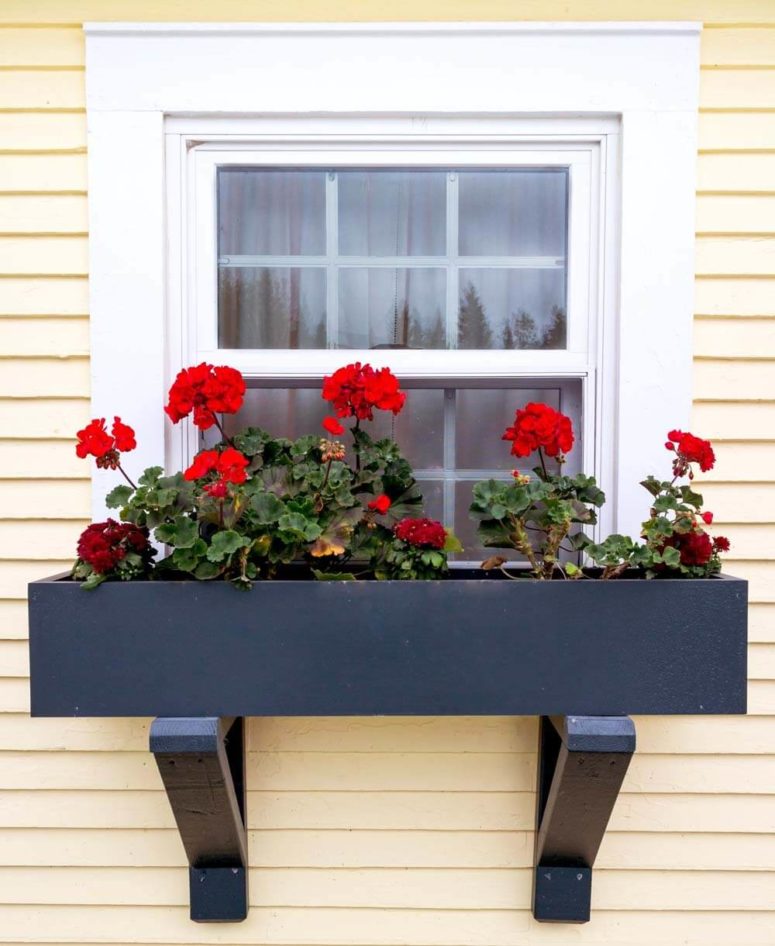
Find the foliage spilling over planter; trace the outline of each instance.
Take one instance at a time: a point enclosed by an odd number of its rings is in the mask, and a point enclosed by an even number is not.
[[[89,589],[112,579],[172,578],[225,579],[246,590],[254,580],[276,578],[292,563],[304,562],[316,579],[437,579],[448,574],[448,553],[463,550],[455,536],[441,524],[423,516],[422,497],[411,467],[391,438],[372,440],[366,426],[377,410],[399,414],[408,398],[391,370],[355,362],[324,378],[321,396],[334,410],[323,422],[324,436],[311,434],[292,441],[251,426],[228,438],[219,417],[239,412],[247,389],[242,375],[231,367],[202,364],[180,371],[171,388],[165,412],[174,424],[189,417],[200,431],[217,428],[223,438],[216,446],[200,451],[186,470],[167,476],[161,467],[149,467],[134,483],[121,461],[136,445],[135,432],[117,416],[109,432],[104,419],[94,419],[78,434],[77,455],[94,457],[99,468],[119,471],[126,481],[107,494],[106,506],[120,510],[120,520],[93,524],[81,535],[73,576]],[[537,456],[539,463],[531,476],[515,469],[511,482],[491,480],[475,485],[471,509],[483,544],[502,550],[514,550],[529,563],[527,574],[536,579],[587,579],[593,574],[579,566],[584,555],[602,567],[601,578],[616,578],[634,570],[645,577],[709,577],[720,570],[719,553],[730,545],[723,537],[711,539],[706,530],[713,516],[702,510],[702,497],[692,489],[693,463],[710,470],[715,460],[710,443],[685,432],[671,430],[666,446],[673,454],[673,479],[661,481],[650,475],[643,483],[653,500],[639,540],[616,534],[596,543],[582,529],[596,523],[596,511],[606,499],[593,477],[563,475],[562,467],[575,439],[570,418],[544,404],[530,403],[516,411],[514,422],[502,435],[516,458]],[[493,555],[482,566],[517,578],[504,555]],[[151,534],[169,553],[157,563]],[[347,431],[344,422],[350,422],[351,447],[337,439]]]

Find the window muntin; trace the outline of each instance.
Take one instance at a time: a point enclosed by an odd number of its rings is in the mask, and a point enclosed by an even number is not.
[[[218,346],[231,349],[371,349],[377,347],[420,349],[562,349],[566,348],[568,192],[569,171],[563,167],[481,169],[372,168],[302,169],[232,166],[217,169],[218,269]]]

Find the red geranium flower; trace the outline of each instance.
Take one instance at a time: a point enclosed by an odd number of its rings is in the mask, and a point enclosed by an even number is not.
[[[712,524],[713,520],[713,513],[709,511],[701,513],[701,517],[704,523],[708,525]]]
[[[116,449],[121,452],[128,452],[136,448],[136,443],[135,432],[130,426],[123,424],[118,416],[115,416],[112,431]]]
[[[512,442],[511,453],[518,457],[526,457],[540,448],[544,450],[548,456],[555,457],[559,454],[565,454],[572,449],[574,438],[571,420],[565,415],[555,410],[546,404],[531,402],[516,411],[514,425],[506,429],[501,439]]]
[[[719,552],[728,552],[730,548],[730,543],[727,537],[722,536],[718,536],[713,539],[713,545],[714,551]]]
[[[216,367],[205,363],[180,371],[169,391],[169,401],[164,410],[173,422],[177,423],[193,411],[193,423],[202,430],[210,429],[216,422],[215,413],[236,413],[242,405],[246,388],[245,382],[240,372],[233,368],[225,366]]]
[[[210,473],[217,466],[219,454],[217,450],[204,450],[197,454],[192,463],[184,472],[184,477],[187,481],[191,481],[202,478]]]
[[[335,417],[327,416],[322,422],[322,426],[327,432],[333,436],[338,436],[344,433],[345,429],[344,427]]]
[[[439,549],[444,547],[447,537],[446,531],[442,523],[426,518],[407,518],[398,523],[394,529],[395,536],[408,544],[419,547],[427,547]]]
[[[690,433],[686,433],[679,430],[673,430],[668,433],[668,440],[665,445],[667,449],[676,453],[676,458],[673,464],[674,472],[676,476],[684,475],[689,468],[689,464],[693,462],[698,463],[701,471],[705,472],[711,470],[715,463],[715,456],[711,443]]]
[[[673,547],[679,550],[681,564],[688,566],[702,566],[708,563],[714,551],[713,544],[708,534],[702,531],[683,533],[676,533],[665,542],[665,547]]]
[[[203,491],[211,497],[218,499],[225,499],[228,493],[228,485],[226,481],[221,478],[212,483],[206,485]]]
[[[209,495],[221,498],[226,497],[226,483],[239,484],[244,483],[247,478],[246,469],[250,461],[239,450],[229,447],[220,453],[216,450],[205,450],[200,452],[184,473],[184,478],[189,481],[201,479],[213,472],[217,472],[219,476],[217,483],[209,485],[203,488]],[[214,489],[218,482],[222,484],[222,488]]]
[[[239,451],[231,447],[227,447],[219,456],[217,469],[223,479],[227,482],[235,484],[240,484],[245,482],[247,478],[246,468],[250,461]]]
[[[390,498],[385,494],[381,494],[373,500],[368,503],[368,508],[382,515],[386,514],[390,508],[391,504]]]
[[[111,434],[107,432],[104,418],[94,419],[84,428],[77,433],[76,455],[82,459],[92,454],[96,459],[96,463],[99,468],[117,469],[120,465],[120,453],[132,451],[136,446],[135,432],[131,427],[121,422],[120,418],[115,416]]]
[[[338,369],[333,375],[324,378],[322,393],[322,398],[332,404],[338,417],[342,418],[352,416],[359,420],[373,420],[373,412],[374,408],[398,414],[404,406],[406,394],[399,390],[399,381],[388,368],[376,370],[370,365],[357,362]]]
[[[136,552],[149,559],[153,553],[148,540],[148,530],[129,523],[119,523],[112,519],[103,522],[91,524],[81,535],[78,542],[77,551],[79,559],[89,564],[95,573],[104,574],[111,571],[125,558],[128,551]]]

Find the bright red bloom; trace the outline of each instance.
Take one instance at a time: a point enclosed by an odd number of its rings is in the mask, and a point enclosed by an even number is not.
[[[376,370],[370,365],[357,362],[338,369],[333,375],[323,378],[322,398],[332,404],[336,413],[339,418],[353,416],[360,420],[373,420],[373,412],[374,408],[398,414],[404,406],[406,394],[399,390],[399,381],[388,368]]]
[[[77,432],[78,442],[76,446],[77,457],[84,458],[91,455],[97,458],[102,457],[114,448],[114,438],[107,433],[105,426],[105,418],[92,420],[85,428]]]
[[[214,482],[205,486],[203,491],[211,497],[218,499],[224,499],[228,494],[228,484],[224,479],[220,478]]]
[[[115,416],[112,428],[112,433],[114,440],[115,449],[121,452],[128,452],[136,448],[136,444],[135,431],[128,425],[122,423],[120,417]]]
[[[221,453],[218,460],[217,469],[224,481],[235,484],[240,484],[245,482],[247,478],[246,468],[250,461],[239,451],[231,447],[229,447]]]
[[[215,425],[215,413],[236,413],[242,405],[246,388],[245,382],[240,372],[233,368],[225,366],[214,367],[206,362],[180,371],[169,391],[169,401],[164,410],[173,422],[177,423],[193,411],[193,423],[203,431]]]
[[[447,539],[446,531],[442,523],[425,518],[407,518],[398,523],[394,529],[395,536],[408,544],[420,547],[427,547],[439,549],[443,548]]]
[[[209,474],[217,466],[219,457],[218,451],[214,450],[205,450],[196,455],[191,465],[184,471],[184,478],[188,481],[199,479]]]
[[[390,498],[385,494],[381,494],[373,500],[368,503],[368,508],[382,515],[386,514],[390,508],[391,504]]]
[[[542,403],[531,402],[516,411],[514,425],[506,429],[501,439],[512,442],[511,453],[518,457],[526,457],[541,448],[551,457],[567,453],[572,449],[574,438],[571,420],[565,415]]]
[[[730,548],[730,544],[729,539],[723,536],[718,536],[713,539],[713,548],[715,552],[728,552]]]
[[[708,525],[712,524],[713,520],[713,513],[709,511],[701,513],[701,517],[704,523]]]
[[[327,432],[333,436],[338,436],[344,433],[345,429],[344,427],[335,417],[327,416],[322,422],[322,426]]]
[[[702,566],[708,563],[714,551],[713,543],[709,535],[703,531],[683,533],[674,533],[665,543],[665,547],[669,546],[679,550],[681,564],[687,566]]]
[[[119,523],[112,519],[103,522],[91,524],[81,535],[78,542],[77,553],[80,560],[89,564],[95,573],[104,574],[111,571],[125,558],[128,551],[136,552],[149,559],[153,551],[148,541],[148,530],[129,523]]]
[[[668,440],[665,445],[668,450],[674,451],[677,455],[673,465],[676,475],[683,475],[688,469],[688,464],[694,462],[699,464],[701,471],[705,472],[711,470],[715,463],[715,455],[710,442],[679,430],[673,430],[668,433]]]

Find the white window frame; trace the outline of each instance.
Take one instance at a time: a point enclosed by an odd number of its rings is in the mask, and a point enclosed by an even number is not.
[[[200,285],[189,281],[191,253],[185,234],[215,234],[211,221],[189,220],[195,176],[187,173],[189,159],[225,143],[284,154],[306,148],[342,157],[357,150],[385,161],[384,151],[448,154],[443,163],[458,164],[463,153],[509,152],[511,164],[523,148],[574,147],[598,162],[595,214],[590,214],[590,296],[596,315],[583,356],[574,343],[565,365],[549,366],[554,352],[488,352],[477,377],[534,375],[583,378],[586,430],[584,467],[598,475],[609,496],[604,528],[635,531],[645,509],[638,481],[664,463],[664,431],[689,423],[694,210],[700,26],[686,23],[558,24],[86,24],[91,258],[92,396],[96,416],[119,413],[139,430],[136,466],[179,462],[190,447],[190,430],[165,424],[161,408],[170,379],[191,354],[188,313],[194,300],[211,306]],[[390,352],[381,357],[405,376],[415,352]],[[287,356],[301,375],[320,369],[299,352]],[[424,351],[422,376],[445,369]],[[286,375],[280,351],[264,369]],[[94,494],[94,515],[102,515],[102,481]],[[325,352],[340,363],[345,352]],[[444,360],[468,353],[444,351]]]

